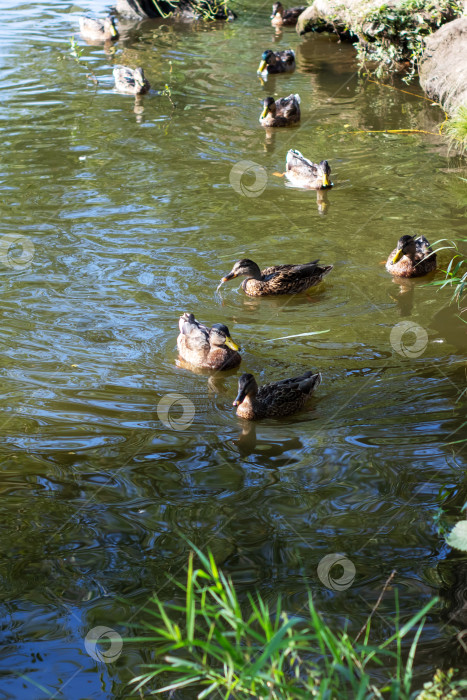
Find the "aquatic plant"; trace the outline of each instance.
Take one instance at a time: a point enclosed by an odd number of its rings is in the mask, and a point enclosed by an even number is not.
[[[230,578],[219,570],[211,553],[206,555],[192,545],[194,552],[190,553],[185,584],[177,583],[183,595],[181,603],[167,602],[155,594],[146,610],[150,620],[144,624],[148,635],[134,640],[154,644],[154,658],[132,682],[137,691],[153,694],[188,688],[196,692],[198,698],[216,697],[245,699],[250,698],[270,698],[274,700],[296,700],[308,698],[381,698],[385,694],[396,699],[413,697],[413,666],[418,643],[427,613],[436,604],[437,598],[432,600],[407,622],[401,626],[396,615],[393,634],[379,643],[370,643],[371,619],[382,598],[387,584],[361,632],[353,640],[346,628],[335,632],[323,620],[316,608],[310,592],[305,608],[290,616],[279,596],[274,606],[269,605],[259,593],[248,594],[246,604],[241,602]],[[426,700],[437,697],[458,698],[456,687],[467,687],[467,682],[452,681],[453,671],[439,672],[418,698]],[[408,653],[403,654],[401,642],[413,630],[414,636]],[[193,565],[195,553],[201,565],[197,568]]]

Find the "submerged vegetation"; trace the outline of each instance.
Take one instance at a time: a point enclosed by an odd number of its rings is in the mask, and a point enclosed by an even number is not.
[[[217,697],[226,698],[272,698],[276,700],[296,700],[308,698],[381,698],[406,699],[415,697],[414,692],[420,689],[419,700],[430,700],[436,698],[460,698],[459,688],[467,688],[467,681],[453,681],[454,670],[438,671],[432,681],[417,689],[413,671],[417,647],[427,614],[438,600],[433,598],[420,612],[400,626],[398,613],[394,620],[385,620],[395,631],[383,641],[372,640],[371,620],[393,575],[386,584],[366,623],[354,639],[345,627],[335,633],[319,614],[310,592],[306,604],[296,613],[289,616],[279,595],[274,605],[268,604],[258,592],[247,595],[246,604],[241,603],[232,581],[218,569],[212,554],[205,555],[194,546],[194,551],[200,562],[200,568],[194,568],[194,553],[190,554],[185,585],[177,583],[182,595],[178,602],[168,603],[155,595],[146,611],[150,617],[145,626],[149,634],[136,640],[154,644],[154,659],[133,682],[137,690],[154,694],[189,688],[196,691],[198,698]],[[402,650],[402,640],[412,633],[410,648]]]

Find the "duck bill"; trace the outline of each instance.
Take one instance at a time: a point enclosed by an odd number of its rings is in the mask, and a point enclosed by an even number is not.
[[[239,346],[229,337],[226,337],[226,339],[224,342],[225,345],[229,348],[234,351],[238,351],[239,350]]]
[[[221,283],[224,283],[236,277],[237,276],[235,273],[231,272],[229,273],[221,279]]]
[[[269,107],[265,106],[262,113],[260,118],[263,119],[267,116],[268,112],[268,108]]]
[[[258,67],[257,73],[261,73],[265,70],[266,66],[266,61],[262,59],[259,65],[259,69]]]
[[[402,249],[401,249],[397,251],[392,261],[392,264],[395,264],[402,258],[403,254]]]
[[[244,390],[242,389],[238,392],[237,396],[232,405],[235,406],[239,406],[243,401],[244,400],[246,395]]]
[[[113,37],[116,37],[117,35],[117,31],[114,25],[112,24],[110,28],[110,32]]]
[[[325,173],[322,178],[323,187],[329,187],[331,183],[330,184],[330,180],[327,174]]]

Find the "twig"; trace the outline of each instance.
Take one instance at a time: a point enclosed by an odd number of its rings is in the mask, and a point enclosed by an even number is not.
[[[367,620],[355,638],[354,643],[356,643],[367,627],[369,622],[379,606],[387,589],[397,572],[396,570],[393,570],[389,577],[384,585],[380,595],[377,601],[369,615]]]

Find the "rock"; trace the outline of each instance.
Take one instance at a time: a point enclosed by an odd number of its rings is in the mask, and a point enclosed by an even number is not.
[[[454,113],[462,105],[467,105],[467,17],[462,17],[444,25],[425,40],[425,47],[419,68],[420,82],[428,96],[440,102],[448,113]]]
[[[173,19],[190,20],[194,20],[202,18],[203,12],[198,11],[189,0],[178,0],[175,2],[167,0],[158,0],[156,3],[151,0],[117,0],[116,9],[118,13],[127,18],[132,20],[136,20],[165,17],[173,12]],[[215,0],[205,0],[205,2],[197,4],[201,10],[210,15],[208,19],[227,20],[233,20],[237,16],[230,10],[225,8],[223,4],[219,3]]]

